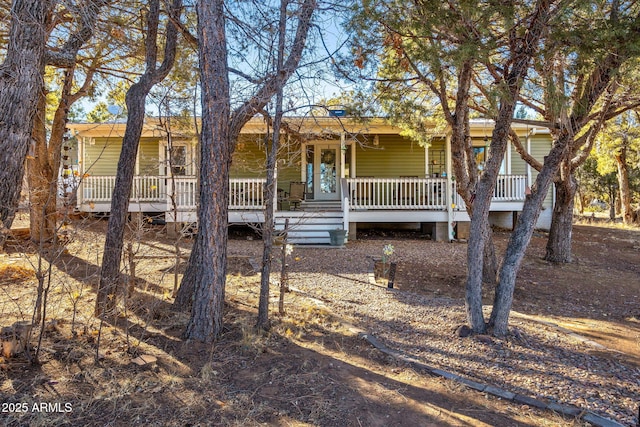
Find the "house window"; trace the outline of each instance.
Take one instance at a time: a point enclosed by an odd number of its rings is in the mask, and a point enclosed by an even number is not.
[[[170,165],[173,176],[183,176],[187,175],[188,155],[187,146],[181,145],[171,147],[170,152]]]
[[[308,196],[313,195],[314,189],[313,183],[314,165],[313,166],[314,158],[314,151],[315,147],[313,145],[309,145],[306,149],[306,191]]]
[[[474,147],[474,154],[477,167],[479,173],[482,173],[484,170],[487,158],[487,154],[489,150],[489,147]],[[505,174],[506,168],[507,157],[506,154],[502,161],[500,168],[499,174]]]
[[[473,149],[476,165],[479,173],[482,173],[484,169],[486,160],[486,147],[474,147]]]

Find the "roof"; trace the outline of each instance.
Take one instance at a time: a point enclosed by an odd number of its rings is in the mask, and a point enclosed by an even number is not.
[[[303,134],[322,134],[326,135],[343,133],[379,135],[400,133],[400,128],[393,126],[386,118],[374,118],[358,119],[351,117],[317,117],[307,116],[305,117],[287,117],[286,121],[289,127]],[[82,137],[108,137],[123,138],[127,123],[120,121],[115,122],[95,123],[79,122],[66,125],[74,135]],[[484,137],[490,137],[493,129],[494,121],[486,119],[472,119],[470,123],[471,127],[471,136],[475,138]],[[142,137],[165,137],[167,132],[158,118],[147,118],[142,133]],[[267,133],[266,125],[263,117],[253,117],[243,128],[241,134]],[[549,130],[542,126],[535,126],[531,124],[513,123],[512,127],[518,134],[523,135],[538,133],[549,133]],[[192,125],[187,128],[183,127],[172,128],[172,134],[188,139],[196,136]]]

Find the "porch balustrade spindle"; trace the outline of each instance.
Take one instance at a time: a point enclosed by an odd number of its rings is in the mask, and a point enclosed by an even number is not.
[[[456,210],[464,210],[464,204],[455,191],[455,181],[451,184],[451,200],[447,200],[446,178],[416,178],[412,177],[388,178],[359,177],[346,179],[346,195],[350,210],[440,210],[447,209],[448,204],[453,203]],[[136,176],[133,183],[132,201],[143,203],[169,203],[169,197],[172,190],[171,185],[175,185],[175,196],[179,209],[195,209],[197,204],[197,179],[192,177]],[[237,210],[255,210],[264,208],[263,190],[265,183],[264,178],[235,178],[230,180],[229,189],[229,208]],[[80,186],[81,203],[110,203],[115,181],[115,176],[84,176]],[[497,202],[524,202],[527,177],[523,175],[499,175],[492,199]]]

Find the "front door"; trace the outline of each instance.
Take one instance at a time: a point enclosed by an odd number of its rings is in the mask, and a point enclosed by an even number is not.
[[[319,200],[339,200],[340,182],[340,147],[337,145],[315,145],[314,150],[313,184],[314,192],[314,199]]]

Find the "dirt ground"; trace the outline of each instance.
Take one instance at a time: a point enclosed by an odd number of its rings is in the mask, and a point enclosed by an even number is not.
[[[173,246],[159,226],[130,231],[136,253],[136,286],[115,324],[101,323],[92,316],[105,220],[75,221],[67,230],[68,242],[62,250],[34,247],[24,242],[12,242],[0,256],[0,327],[4,327],[3,341],[18,322],[31,321],[38,279],[50,286],[44,332],[34,329],[29,340],[29,356],[33,358],[38,348],[39,364],[31,364],[20,348],[4,346],[0,359],[0,424],[13,426],[86,425],[166,425],[185,426],[208,425],[238,426],[253,425],[296,426],[577,426],[583,423],[476,392],[459,384],[419,372],[381,354],[362,339],[327,307],[298,293],[287,293],[287,315],[274,315],[271,332],[258,335],[253,329],[259,280],[247,255],[230,257],[224,334],[213,347],[183,341],[180,337],[189,316],[171,310],[174,265]],[[556,267],[543,261],[545,234],[535,234],[518,278],[513,314],[553,323],[577,332],[618,352],[606,353],[640,369],[640,230],[578,224],[573,231],[575,263]],[[464,297],[464,267],[455,259],[426,267],[424,263],[399,263],[396,278],[398,288],[454,298]],[[386,239],[389,232],[362,233],[364,239]],[[509,233],[497,231],[497,247],[504,248]],[[410,233],[392,236],[413,239],[419,245],[425,236]],[[51,260],[51,275],[34,273],[40,264],[45,271]],[[181,241],[182,254],[189,252],[190,240]],[[247,239],[247,234],[239,233],[232,238]]]
[[[581,223],[574,225],[572,244],[574,259],[571,264],[555,265],[543,260],[548,235],[542,231],[534,233],[519,273],[514,298],[514,310],[542,321],[549,322],[573,331],[605,346],[620,351],[619,356],[640,367],[640,230],[636,228],[626,229],[618,225]],[[397,280],[401,287],[417,292],[434,293],[454,298],[464,299],[464,268],[456,267],[454,263],[445,263],[430,267],[428,272],[418,263],[404,262],[398,267]],[[494,236],[499,253],[505,249],[510,232],[496,230]],[[439,286],[435,291],[433,286],[425,287],[424,274],[439,277]],[[491,304],[492,293],[490,289],[484,289],[485,304]],[[368,238],[381,238],[378,232]]]

